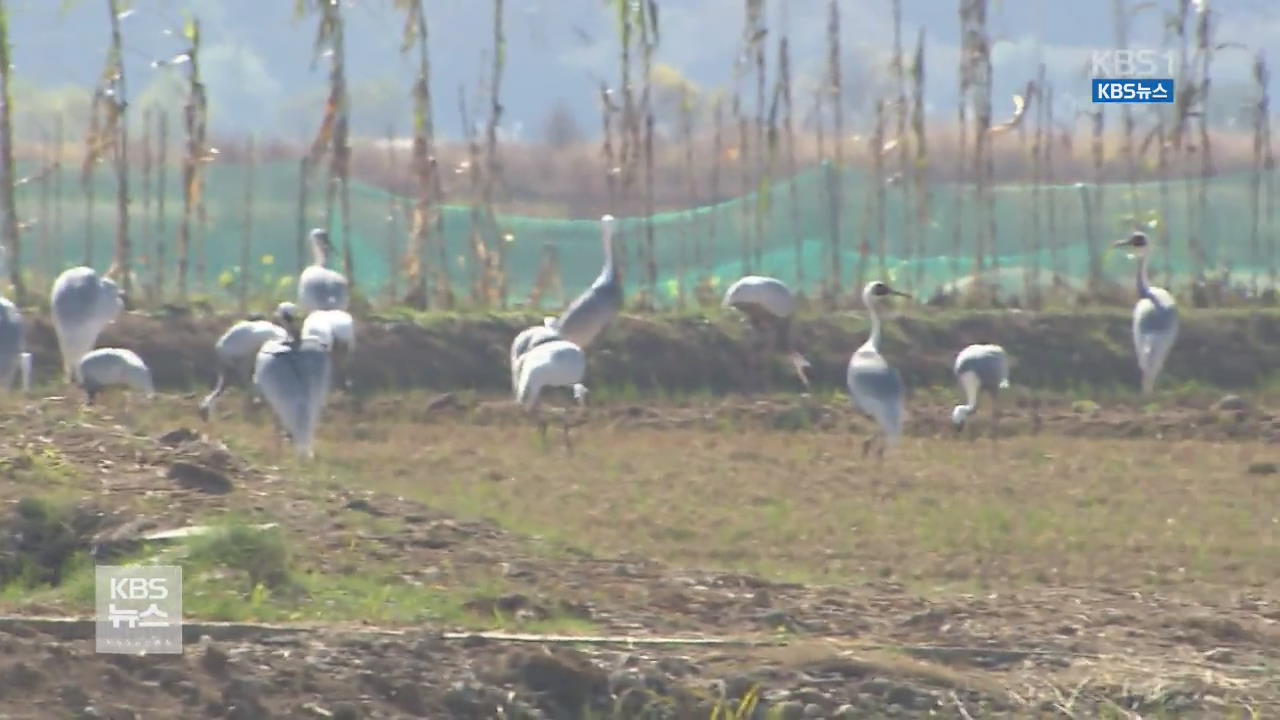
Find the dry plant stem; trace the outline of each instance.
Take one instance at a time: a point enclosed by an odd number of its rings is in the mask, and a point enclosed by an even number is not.
[[[843,206],[844,202],[843,185],[844,161],[843,153],[844,139],[844,99],[841,75],[841,43],[840,12],[837,0],[830,0],[828,7],[826,84],[833,110],[833,166],[828,181],[828,190],[830,197],[830,242],[828,271],[829,275],[826,285],[829,289],[827,304],[829,308],[834,308],[842,291],[843,278],[841,240]]]
[[[8,254],[8,267],[15,300],[20,304],[26,301],[22,277],[21,244],[14,190],[16,181],[14,165],[11,86],[12,67],[9,55],[10,48],[9,35],[9,8],[6,3],[0,1],[0,212],[3,216],[3,223],[0,227],[0,238]]]
[[[252,282],[252,265],[253,217],[254,213],[256,148],[254,139],[251,135],[247,142],[244,161],[245,162],[244,189],[242,212],[242,228],[240,260],[240,274],[238,291],[239,301],[239,310],[242,315],[247,314]]]
[[[191,255],[193,217],[202,202],[203,160],[205,153],[205,136],[207,104],[204,87],[199,75],[200,22],[197,17],[189,23],[187,39],[191,42],[189,47],[187,100],[184,109],[184,126],[186,137],[186,151],[183,161],[183,208],[178,235],[178,255],[177,286],[179,299],[184,301],[188,298]],[[301,252],[299,258],[299,268],[303,263]]]

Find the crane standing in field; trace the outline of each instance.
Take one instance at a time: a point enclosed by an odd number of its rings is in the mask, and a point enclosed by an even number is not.
[[[1001,346],[992,344],[972,344],[958,352],[954,367],[954,372],[967,400],[967,404],[958,405],[953,409],[952,419],[956,432],[961,432],[968,418],[976,409],[980,392],[985,391],[990,394],[992,402],[991,439],[997,438],[999,418],[998,397],[1000,390],[1009,387],[1007,354]]]
[[[1150,285],[1148,278],[1148,264],[1149,242],[1144,232],[1135,232],[1128,238],[1115,243],[1113,247],[1127,247],[1138,260],[1136,281],[1138,297],[1133,313],[1133,335],[1137,360],[1140,371],[1143,394],[1150,394],[1177,337],[1179,326],[1178,312],[1173,296],[1166,289]]]
[[[291,303],[282,303],[277,312],[278,323],[290,334],[286,341],[266,341],[255,358],[254,385],[271,407],[280,427],[285,431],[299,456],[308,459],[314,457],[314,437],[329,389],[331,372],[331,359],[328,351],[320,341],[313,337],[301,337],[296,308]]]
[[[347,310],[349,306],[349,280],[341,273],[327,267],[333,248],[327,231],[317,227],[310,232],[309,239],[313,255],[313,263],[302,271],[299,277],[298,288],[298,304],[304,312],[333,309]]]
[[[259,350],[268,341],[283,341],[288,339],[288,332],[278,325],[260,317],[253,317],[236,323],[219,338],[214,347],[217,366],[217,376],[214,388],[198,405],[200,417],[208,422],[214,410],[214,404],[224,392],[228,375],[242,376],[244,380],[251,381],[254,360]]]
[[[605,215],[601,218],[602,240],[604,251],[604,263],[600,273],[595,280],[558,318],[547,321],[547,327],[555,331],[562,338],[585,350],[619,313],[623,304],[623,287],[615,265],[614,235],[616,221],[612,215]]]
[[[805,370],[811,365],[793,346],[791,333],[792,319],[797,307],[796,297],[786,284],[776,278],[759,276],[747,276],[740,279],[727,289],[721,307],[733,307],[745,315],[758,338],[757,354],[753,363],[758,385],[765,386],[767,379],[766,360],[780,347],[786,348],[788,357],[798,378],[807,390],[810,386]]]
[[[905,417],[905,388],[899,372],[888,364],[880,353],[881,323],[877,307],[878,302],[891,295],[910,297],[906,294],[893,289],[882,281],[872,281],[866,285],[862,293],[862,299],[870,314],[871,330],[867,341],[854,352],[848,365],[847,374],[848,388],[855,407],[877,422],[883,436],[878,453],[882,459],[887,445],[894,445],[900,438]],[[878,435],[872,434],[863,443],[862,454],[865,458]]]
[[[100,276],[92,268],[80,266],[63,271],[54,282],[51,295],[51,313],[66,376],[72,382],[78,381],[79,363],[82,357],[93,349],[102,330],[117,319],[124,308],[124,296],[115,282]]]
[[[586,360],[584,351],[574,343],[560,339],[552,339],[532,347],[515,361],[515,369],[517,376],[516,400],[537,420],[541,440],[545,446],[548,423],[538,410],[543,391],[550,387],[567,387],[572,389],[573,398],[584,413],[587,389],[581,382],[585,374]],[[566,414],[563,427],[566,451],[572,452],[570,433],[571,424]]]

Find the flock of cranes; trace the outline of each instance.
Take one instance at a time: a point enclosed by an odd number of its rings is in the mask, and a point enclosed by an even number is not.
[[[215,343],[217,377],[213,389],[197,404],[200,416],[208,421],[230,378],[250,385],[272,410],[278,426],[302,458],[314,457],[314,439],[335,375],[348,387],[347,370],[356,340],[347,278],[327,266],[333,249],[326,231],[316,228],[309,235],[314,260],[299,276],[296,302],[280,302],[271,320],[256,316],[235,323]],[[580,410],[585,410],[587,350],[623,308],[623,289],[615,262],[615,218],[606,214],[601,220],[604,264],[596,280],[559,315],[519,332],[509,348],[512,398],[533,418],[545,443],[548,424],[539,407],[547,389],[566,388]],[[86,266],[65,270],[52,285],[51,310],[65,377],[85,391],[88,404],[107,387],[121,386],[153,396],[154,388],[148,365],[131,349],[94,347],[101,332],[123,312],[127,300],[116,283]],[[906,388],[901,376],[881,352],[882,304],[892,296],[911,297],[878,280],[867,284],[860,295],[872,325],[866,341],[854,351],[847,366],[847,387],[854,406],[877,423],[879,430],[863,441],[863,456],[875,449],[879,458],[901,439],[906,413]],[[756,350],[743,359],[760,380],[770,356],[783,352],[806,389],[810,364],[797,347],[790,327],[799,302],[786,283],[771,277],[747,276],[729,286],[722,304],[742,312],[758,337]],[[1148,282],[1149,241],[1141,231],[1114,245],[1126,249],[1137,262],[1136,286],[1138,299],[1133,312],[1133,338],[1143,393],[1151,393],[1178,332],[1178,312],[1171,293]],[[982,392],[992,399],[992,437],[997,433],[999,392],[1009,386],[1009,358],[999,344],[974,344],[959,351],[953,370],[966,402],[953,408],[952,423],[958,432],[976,410]],[[23,317],[11,301],[0,297],[0,387],[11,387],[17,374],[25,391],[30,384],[31,356],[26,350]],[[572,450],[569,419],[564,422],[564,445]],[[5,255],[0,247],[0,272]]]

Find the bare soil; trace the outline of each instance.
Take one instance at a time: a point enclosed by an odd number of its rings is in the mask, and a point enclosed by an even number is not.
[[[77,542],[111,549],[148,529],[175,528],[230,512],[254,511],[271,516],[315,558],[335,557],[327,572],[354,572],[340,551],[357,535],[373,559],[395,563],[407,578],[445,586],[475,573],[498,572],[517,589],[492,601],[508,614],[576,614],[607,635],[702,637],[784,644],[758,647],[505,642],[476,637],[446,640],[441,626],[394,628],[335,626],[291,632],[266,628],[219,640],[194,638],[182,656],[99,656],[82,632],[14,621],[0,622],[0,716],[16,718],[86,717],[369,718],[709,718],[718,699],[735,709],[754,686],[763,692],[753,717],[1205,717],[1268,717],[1280,711],[1280,602],[1271,583],[1190,593],[1131,584],[1022,587],[928,595],[888,578],[820,586],[772,581],[749,574],[678,567],[633,553],[606,556],[550,548],[543,540],[510,532],[489,521],[452,517],[419,502],[342,483],[305,484],[290,470],[250,461],[201,431],[175,425],[141,435],[104,410],[79,415],[68,398],[14,404],[0,412],[0,493],[9,543],[20,498],[52,491],[76,495],[89,522],[75,523]],[[1162,411],[1035,409],[1045,434],[1162,434],[1251,443],[1275,436],[1275,419],[1267,411],[1197,408]],[[805,400],[738,401],[706,406],[627,406],[603,410],[615,426],[647,423],[683,431],[734,421],[782,431]],[[499,403],[437,402],[414,422],[487,426],[517,421]],[[401,400],[375,397],[358,412],[337,404],[328,423],[354,427],[367,418],[416,412]],[[24,474],[45,447],[56,447],[67,467],[56,487],[33,487]],[[812,424],[854,422],[839,409],[817,406]],[[1006,419],[1011,430],[1032,432],[1032,410],[1017,409]],[[382,531],[352,523],[353,513],[393,519]],[[946,434],[938,423],[919,420],[916,434]]]

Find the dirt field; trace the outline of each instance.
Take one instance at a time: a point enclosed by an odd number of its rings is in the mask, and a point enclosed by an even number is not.
[[[1280,582],[1275,575],[1280,548],[1280,419],[1260,400],[1217,403],[1187,392],[1147,405],[1052,396],[1010,402],[1000,442],[988,441],[985,411],[961,438],[943,422],[955,400],[941,391],[918,392],[907,440],[881,464],[858,458],[859,435],[869,428],[839,397],[695,398],[654,404],[617,394],[592,406],[569,454],[555,431],[544,449],[527,421],[501,399],[420,393],[333,398],[314,464],[300,465],[276,448],[265,413],[242,420],[240,396],[229,396],[212,426],[198,425],[192,395],[81,411],[73,397],[11,402],[0,411],[0,496],[4,501],[0,564],[6,620],[0,623],[0,712],[5,717],[428,717],[487,718],[1270,717],[1280,711]],[[185,656],[95,656],[87,624],[23,621],[14,617],[83,617],[91,614],[91,562],[162,557],[183,563],[189,642]],[[475,634],[492,632],[716,640],[725,645],[513,641]],[[209,523],[215,533],[178,546],[139,540],[147,532]],[[262,532],[245,524],[278,523]]]
[[[1069,312],[959,312],[915,306],[896,311],[885,326],[884,352],[902,372],[909,389],[955,386],[951,371],[956,353],[968,343],[1000,342],[1013,357],[1013,381],[1017,386],[1098,399],[1098,394],[1132,393],[1137,383],[1129,312],[1125,309],[1085,309]],[[510,340],[523,328],[542,321],[540,316],[515,314],[440,314],[360,318],[353,380],[364,391],[422,389],[498,392],[505,387]],[[646,399],[699,393],[720,394],[748,389],[748,373],[742,357],[751,339],[737,313],[702,316],[624,316],[592,347],[587,382],[592,388],[631,392]],[[1161,380],[1162,389],[1193,386],[1252,391],[1275,382],[1280,348],[1280,311],[1200,310],[1185,310],[1176,351],[1170,357]],[[176,310],[156,317],[130,313],[104,331],[98,344],[134,348],[152,368],[158,388],[177,392],[210,385],[214,373],[213,343],[235,318],[198,316]],[[819,390],[844,392],[845,368],[851,353],[867,338],[867,319],[858,313],[843,312],[827,316],[805,315],[796,320],[795,339],[813,364],[811,378]],[[52,327],[41,317],[32,317],[28,335],[39,380],[56,379],[59,362]],[[782,361],[775,363],[774,388],[783,392],[796,389],[796,381]]]

